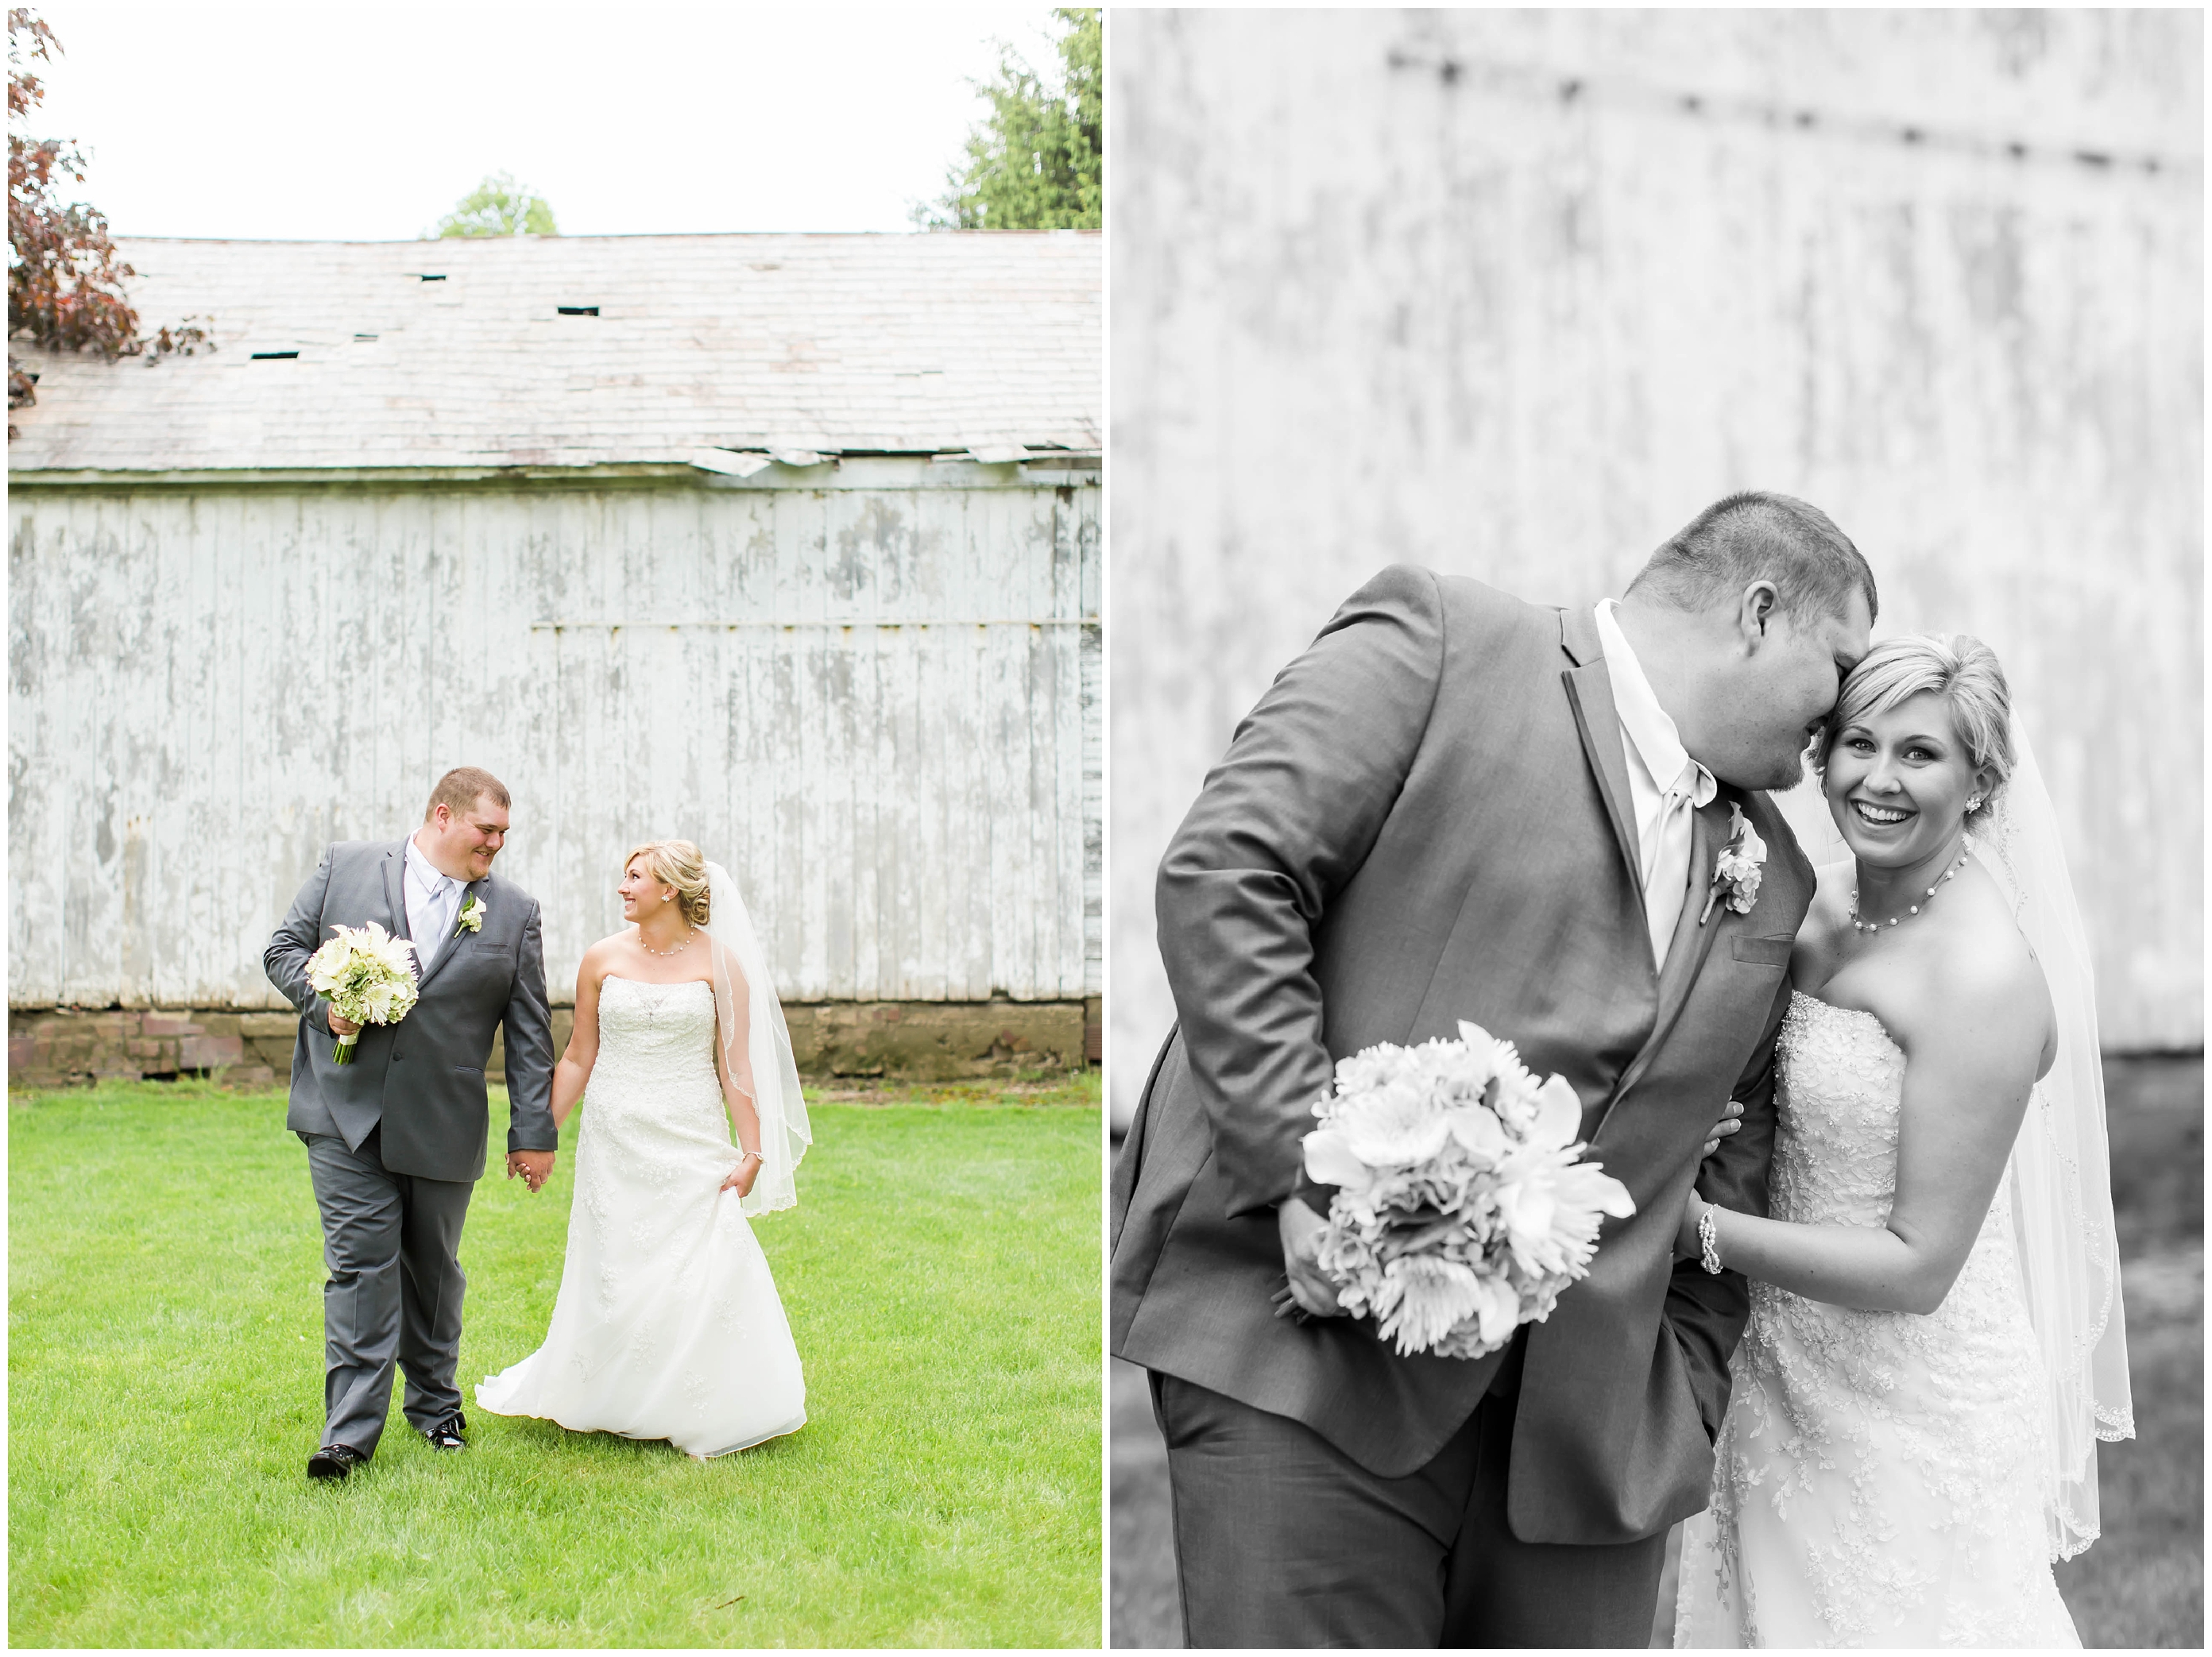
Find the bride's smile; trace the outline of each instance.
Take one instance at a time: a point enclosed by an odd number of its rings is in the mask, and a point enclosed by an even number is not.
[[[1851,802],[1852,807],[1869,827],[1879,829],[1905,822],[1915,814],[1907,810],[1883,807],[1863,799],[1856,799]]]
[[[1844,726],[1826,757],[1822,789],[1839,831],[1859,864],[1860,904],[1869,915],[1880,918],[1916,914],[1960,857],[1964,828],[1989,794],[1995,778],[1973,764],[1946,698],[1932,690],[1911,696],[1885,710],[1867,712]]]

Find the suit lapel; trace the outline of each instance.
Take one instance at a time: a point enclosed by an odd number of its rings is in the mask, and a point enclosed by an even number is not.
[[[1691,878],[1659,980],[1657,1012],[1650,1033],[1615,1087],[1606,1113],[1591,1138],[1602,1132],[1605,1121],[1644,1072],[1677,1022],[1722,926],[1717,923],[1700,925],[1700,918],[1724,841],[1732,797],[1717,792],[1711,802],[1692,812],[1692,841],[1690,862]]]
[[[1594,621],[1587,614],[1571,610],[1561,611],[1562,645],[1577,665],[1564,671],[1562,677],[1584,751],[1595,779],[1639,908],[1644,900],[1638,841],[1629,808],[1631,792],[1619,716],[1611,691],[1609,673],[1600,650]]]
[[[465,888],[462,898],[456,908],[454,933],[442,940],[436,956],[427,972],[422,974],[417,989],[426,988],[432,979],[443,970],[451,959],[466,947],[477,934],[458,926],[458,917],[479,890],[483,882],[471,882]]]
[[[404,841],[387,851],[382,867],[383,886],[392,922],[392,931],[394,936],[412,940],[404,895]]]

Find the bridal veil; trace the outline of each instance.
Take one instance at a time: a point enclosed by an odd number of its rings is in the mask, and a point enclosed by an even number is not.
[[[788,1031],[751,919],[734,880],[722,865],[706,862],[710,895],[708,936],[714,974],[714,987],[725,1067],[734,1085],[751,1098],[758,1118],[763,1166],[740,1207],[748,1218],[796,1205],[795,1170],[811,1142],[811,1132]]]
[[[2034,1086],[2011,1161],[2013,1216],[2030,1317],[2044,1361],[2052,1460],[2045,1473],[2045,1511],[2052,1558],[2069,1557],[2087,1548],[2100,1532],[2095,1444],[2134,1436],[2091,958],[2049,792],[2018,717],[2011,724],[2015,766],[1993,806],[1993,821],[1977,842],[1980,860],[2004,889],[2020,927],[2042,967],[2057,1023],[2057,1047],[2051,1071]]]

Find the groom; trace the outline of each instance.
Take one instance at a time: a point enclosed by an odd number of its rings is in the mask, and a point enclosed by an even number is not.
[[[1168,850],[1157,882],[1159,942],[1180,1017],[1150,1077],[1115,1175],[1112,1350],[1148,1369],[1169,1457],[1186,1636],[1192,1646],[1644,1646],[1670,1524],[1703,1508],[1747,1298],[1743,1280],[1671,1259],[1677,1221],[1690,1184],[1724,1207],[1765,1211],[1775,1037],[1787,1005],[1790,946],[1813,894],[1813,872],[1764,791],[1796,781],[1805,747],[1869,640],[1876,592],[1865,561],[1823,513],[1788,496],[1745,493],[1718,501],[1656,552],[1617,604],[1542,610],[1472,581],[1394,566],[1354,595],[1246,717]],[[1373,1044],[1451,1037],[1462,1017],[1516,1043],[1534,1073],[1563,1072],[1581,1097],[1589,1156],[1628,1187],[1637,1213],[1607,1226],[1589,1275],[1500,1352],[1478,1361],[1395,1354],[1368,1321],[1343,1318],[1316,1259],[1330,1194],[1304,1174],[1300,1144],[1338,1059]],[[1766,850],[1755,893],[1715,877],[1739,812]],[[1741,1131],[1699,1168],[1700,1150],[1730,1095],[1745,1105]]]
[[[460,767],[440,779],[419,830],[402,842],[337,842],[328,848],[264,953],[266,974],[301,1012],[286,1125],[305,1142],[325,1243],[325,1428],[307,1468],[311,1478],[341,1480],[374,1454],[387,1415],[395,1362],[407,1371],[404,1413],[434,1449],[461,1450],[466,1425],[455,1380],[465,1280],[456,1255],[472,1186],[483,1172],[489,1111],[483,1068],[502,1023],[510,1114],[507,1172],[536,1192],[550,1174],[558,1140],[549,1103],[554,1060],[537,901],[489,872],[509,827],[509,792],[485,770]],[[420,998],[398,1025],[362,1029],[350,1063],[334,1064],[335,1037],[361,1028],[336,1015],[307,983],[307,962],[335,926],[374,922],[414,943]]]

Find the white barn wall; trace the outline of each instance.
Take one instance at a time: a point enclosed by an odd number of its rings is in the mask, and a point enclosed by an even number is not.
[[[447,766],[483,764],[514,792],[514,832],[500,868],[542,902],[555,999],[567,1000],[583,948],[621,924],[612,888],[629,845],[658,834],[693,837],[748,890],[781,992],[789,1000],[1074,999],[1099,991],[1098,474],[854,457],[839,467],[748,481],[464,486],[21,488],[12,495],[10,1005],[279,1006],[258,965],[269,933],[328,840],[399,836]]]
[[[1152,871],[1236,721],[1348,592],[1384,563],[1405,559],[1493,582],[1536,602],[1583,604],[1619,590],[1658,542],[1724,492],[1764,486],[1826,508],[1875,566],[1884,604],[1878,631],[1971,629],[1999,652],[2039,738],[2096,944],[2105,1041],[2118,1050],[2202,1044],[2202,19],[2197,12],[1127,12],[1115,20],[1113,288],[1114,1106],[1125,1114],[1174,1013],[1153,947]]]

